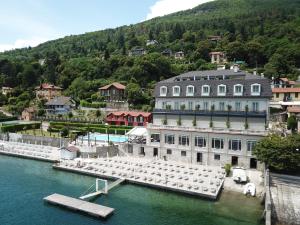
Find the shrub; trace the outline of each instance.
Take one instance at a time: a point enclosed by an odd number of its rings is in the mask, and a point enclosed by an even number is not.
[[[231,165],[229,164],[225,164],[224,168],[226,173],[227,178],[230,174],[231,169]]]
[[[41,125],[41,123],[30,123],[28,124],[17,124],[5,125],[1,127],[1,132],[16,132],[24,130],[39,129],[40,129]]]

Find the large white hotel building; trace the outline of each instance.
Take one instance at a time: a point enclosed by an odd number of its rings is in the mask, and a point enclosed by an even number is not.
[[[234,165],[242,166],[246,168],[258,168],[260,165],[252,154],[252,149],[258,140],[267,135],[267,131],[269,116],[269,101],[272,96],[272,93],[269,80],[260,76],[247,73],[236,68],[233,70],[222,70],[200,71],[189,72],[157,83],[154,93],[155,97],[155,108],[153,111],[153,123],[147,126],[146,142],[135,143],[129,144],[126,148],[128,153],[135,156],[142,155],[146,157],[158,157],[166,160],[183,161],[181,162],[209,165],[223,166],[227,163]]]

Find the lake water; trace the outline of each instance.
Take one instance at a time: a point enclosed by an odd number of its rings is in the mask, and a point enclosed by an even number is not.
[[[262,208],[258,200],[254,198],[249,198],[235,193],[223,192],[219,201],[214,202],[191,197],[134,185],[124,184],[110,191],[108,195],[99,198],[94,202],[107,206],[115,208],[114,214],[106,220],[97,219],[70,211],[44,203],[42,199],[46,196],[55,193],[63,194],[68,196],[77,197],[81,195],[95,182],[95,178],[54,170],[52,169],[51,164],[47,163],[9,157],[0,155],[0,225],[53,225],[92,225],[94,224],[119,225],[194,225],[198,224],[205,225],[256,225],[261,224],[259,220],[262,213]]]

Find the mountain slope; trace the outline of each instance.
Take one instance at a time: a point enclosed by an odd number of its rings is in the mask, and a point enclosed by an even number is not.
[[[90,100],[97,88],[111,81],[118,81],[129,84],[134,97],[130,100],[132,104],[139,107],[151,103],[151,89],[155,82],[186,71],[193,70],[210,69],[216,67],[210,64],[209,51],[225,51],[229,60],[241,60],[246,62],[245,68],[250,70],[257,67],[259,72],[263,72],[268,76],[287,76],[294,79],[298,78],[300,65],[300,0],[216,0],[185,11],[175,13],[133,25],[67,37],[47,42],[36,47],[5,52],[0,54],[0,85],[15,87],[20,89],[16,96],[25,90],[34,86],[42,81],[46,81],[60,85],[65,89],[67,94],[77,98]],[[185,60],[177,60],[161,56],[160,52],[168,48],[174,51],[184,51],[186,56]],[[128,57],[128,51],[136,46],[145,47],[148,54],[142,57]],[[219,35],[223,38],[217,43],[208,41],[208,35]],[[146,40],[153,39],[159,41],[157,45],[146,46]],[[37,62],[42,59],[46,62],[42,66]],[[142,93],[140,87],[144,88]]]

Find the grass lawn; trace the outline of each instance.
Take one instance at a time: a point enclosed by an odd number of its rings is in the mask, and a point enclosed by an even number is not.
[[[47,131],[43,131],[40,129],[34,129],[36,130],[31,130],[19,131],[18,133],[22,134],[26,134],[30,135],[39,136],[52,137],[59,138],[60,136],[60,134],[58,133],[51,132],[51,133]]]

